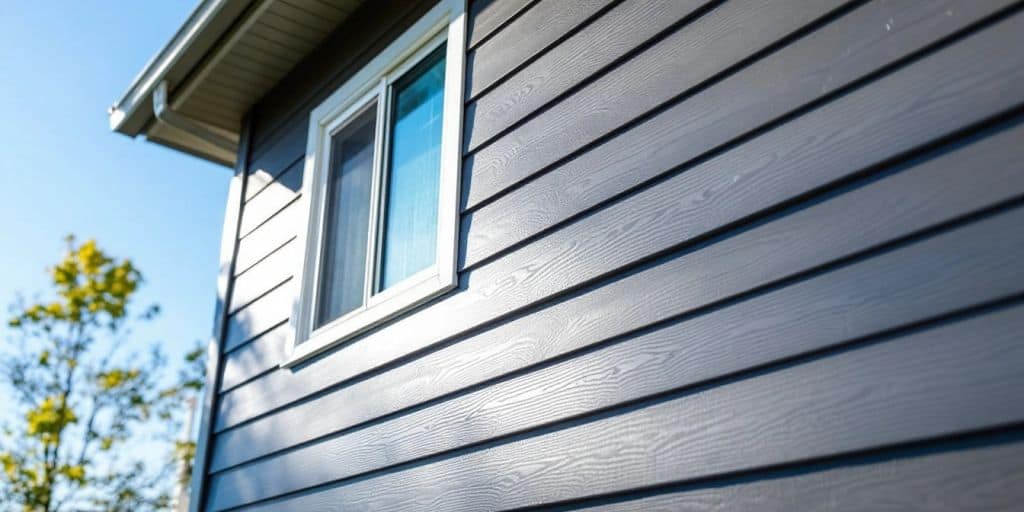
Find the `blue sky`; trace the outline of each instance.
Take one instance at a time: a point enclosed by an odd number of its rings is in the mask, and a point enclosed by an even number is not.
[[[220,235],[230,170],[141,140],[135,140],[110,132],[105,109],[118,98],[146,62],[167,41],[193,8],[194,0],[131,1],[95,0],[55,1],[6,0],[0,8],[0,213],[0,300],[4,317],[16,291],[28,294],[45,290],[47,277],[43,270],[63,253],[63,237],[70,232],[82,238],[94,238],[113,255],[132,258],[148,280],[140,301],[161,303],[164,314],[157,320],[135,330],[139,347],[159,341],[175,361],[197,341],[207,342],[211,331]]]

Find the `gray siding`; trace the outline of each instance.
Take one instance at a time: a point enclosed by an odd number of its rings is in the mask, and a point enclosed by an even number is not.
[[[1004,510],[1024,499],[1024,372],[1024,265],[1024,14],[1018,1],[902,0],[683,0],[485,0],[470,7],[459,289],[294,369],[280,369],[301,220],[297,212],[308,111],[429,6],[428,2],[372,1],[282,82],[252,113],[252,142],[210,452],[206,498],[208,510],[490,510],[541,506],[569,510],[832,510],[893,509]]]

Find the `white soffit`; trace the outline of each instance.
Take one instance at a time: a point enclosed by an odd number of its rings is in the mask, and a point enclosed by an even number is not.
[[[242,116],[266,93],[284,77],[358,7],[365,0],[202,0],[173,38],[145,67],[122,98],[109,109],[111,129],[130,136],[144,135],[149,140],[225,165],[234,165],[234,153],[156,119],[153,112],[153,93],[159,83],[165,80],[169,83],[170,108],[217,134],[234,141],[238,140]]]

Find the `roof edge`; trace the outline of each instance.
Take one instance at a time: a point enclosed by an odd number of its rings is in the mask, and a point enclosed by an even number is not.
[[[183,75],[188,71],[175,69],[185,63],[189,69],[196,64],[245,6],[249,2],[235,2],[231,0],[201,0],[183,24],[163,48],[155,54],[135,78],[123,96],[108,109],[110,129],[131,136],[137,136],[153,117],[151,101],[152,94],[158,84],[165,79],[173,69]],[[218,27],[213,32],[210,27]]]

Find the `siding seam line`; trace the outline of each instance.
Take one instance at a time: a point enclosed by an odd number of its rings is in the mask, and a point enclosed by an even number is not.
[[[425,407],[535,370],[566,358],[572,358],[591,350],[596,350],[595,345],[610,345],[625,337],[631,337],[650,329],[657,329],[693,316],[759,295],[856,262],[895,250],[901,247],[1024,205],[1024,195],[1011,198],[872,246],[865,247],[840,257],[754,287],[598,342],[431,399],[360,423],[219,469],[213,473],[218,473],[300,447],[328,437],[340,435],[401,414],[409,410]],[[786,214],[788,210],[801,209],[804,203],[821,200],[847,193],[849,188],[863,186],[859,181],[874,181],[885,168],[901,164],[970,135],[964,135],[910,154],[895,162],[882,165],[870,172],[824,188],[790,204],[752,215],[752,219],[737,221],[737,225],[706,237],[699,242],[668,250],[624,271],[615,271],[611,277],[561,294],[557,301],[581,294],[673,258],[698,246],[733,236],[730,232],[746,230],[757,224]],[[294,406],[320,397],[359,381],[371,378],[405,362],[393,365],[389,364],[357,377],[340,383],[220,430],[219,433],[236,429],[270,415],[284,411]],[[551,305],[528,306],[522,311],[511,314],[515,319]],[[458,335],[456,340],[440,343],[438,349],[457,343],[466,336]],[[1003,121],[998,119],[977,128],[977,132]]]
[[[513,75],[534,62],[552,50],[558,47],[567,40],[588,27],[597,20],[627,0],[614,0],[583,19],[576,25],[527,57],[524,61],[503,72],[486,85],[465,99],[464,104],[468,104],[476,100],[504,82]],[[705,4],[693,12],[703,11],[710,5],[723,2],[726,0],[705,0]],[[660,37],[661,33],[653,35],[651,39]],[[642,47],[647,41],[638,44]],[[475,58],[475,48],[472,52]],[[467,60],[469,56],[467,51]]]
[[[223,387],[219,392],[220,396],[231,390],[242,386],[265,376],[270,373],[279,369],[276,365],[272,367],[261,371],[249,376],[242,380],[229,386]],[[207,473],[211,475],[219,471]]]
[[[727,0],[708,0],[703,5],[613,60],[537,107],[533,111],[521,116],[512,123],[479,142],[472,149],[464,140],[463,147],[463,159],[467,158],[478,152],[532,119],[539,116],[555,104],[563,100],[601,78],[610,71],[642,53],[653,46],[723,5]],[[509,79],[516,73],[544,55],[549,49],[543,50],[521,65],[516,67],[466,101],[467,105],[477,102],[480,98]],[[620,5],[616,2],[605,7],[609,10]],[[846,6],[850,2],[865,2],[870,0],[848,0]],[[568,38],[562,38],[558,41],[559,45]],[[595,20],[586,20],[588,25]],[[843,9],[842,5],[835,9]],[[804,27],[798,27],[797,32]]]
[[[250,235],[266,224],[271,220],[279,215],[280,213],[293,204],[301,197],[301,192],[295,194],[287,203],[273,212],[267,218],[263,220],[239,237],[239,243]]]
[[[294,277],[290,274],[289,276],[273,285],[269,288],[259,293],[258,295],[246,302],[238,305],[237,309],[233,308],[229,311],[229,318],[234,316],[239,313],[244,311],[251,305],[287,283]]]
[[[575,510],[579,507],[599,503],[611,499],[614,504],[676,492],[706,488],[711,485],[732,485],[754,478],[758,481],[779,478],[778,474],[796,470],[805,475],[826,470],[831,466],[852,466],[860,464],[868,464],[870,459],[883,458],[885,463],[922,457],[930,451],[941,453],[951,453],[983,447],[1023,443],[1016,435],[1024,433],[1024,422],[1011,422],[994,426],[954,433],[927,437],[915,440],[887,444],[864,449],[856,449],[825,456],[812,457],[783,463],[772,464],[745,470],[724,472],[718,475],[680,480],[658,485],[636,487],[626,491],[598,494],[572,499],[552,502],[541,505],[500,510],[508,512]],[[958,447],[964,443],[968,447]]]
[[[223,352],[224,356],[230,354],[251,343],[278,327],[288,322],[290,318],[286,318],[265,329],[245,339],[238,344]],[[218,433],[223,431],[221,429]]]
[[[258,339],[263,335],[274,329],[283,325],[288,322],[288,319],[284,319],[278,323],[256,335],[223,352],[223,355],[227,356],[235,352],[252,343]]]
[[[978,20],[901,58],[884,65],[841,87],[815,98],[701,153],[657,175],[640,182],[529,236],[461,268],[460,272],[470,271],[483,266],[560,228],[583,219],[615,203],[620,202],[685,172],[690,168],[721,155],[781,126],[885,77],[971,35],[1021,8],[1021,4],[1014,4]],[[560,166],[581,156],[593,148],[610,140],[726,79],[734,73],[730,73],[704,88],[661,105],[565,157],[507,188],[501,192],[463,211],[463,217],[483,209],[499,199]],[[984,124],[991,121],[983,121],[978,124]]]
[[[257,197],[271,185],[278,182],[281,176],[294,166],[305,158],[305,154],[302,154],[282,167],[281,169],[276,170],[269,182],[264,185],[245,201],[247,203],[251,201]]]
[[[497,25],[489,32],[472,44],[467,46],[466,51],[468,53],[485,43],[503,30],[509,25],[524,14],[533,8],[536,4],[540,3],[540,0],[531,0],[525,4],[516,12],[511,16]],[[479,16],[479,12],[472,15],[474,19]]]
[[[1024,106],[1019,106],[897,154],[887,159],[838,179],[712,229],[701,235],[650,254],[561,290],[533,303],[509,311],[502,315],[367,370],[359,374],[325,387],[282,405],[218,430],[219,433],[235,429],[303,403],[311,401],[359,381],[363,381],[480,333],[600,287],[719,239],[730,237],[732,232],[748,229],[792,209],[799,209],[802,203],[833,194],[890,167],[897,166],[990,128],[1024,114]],[[853,258],[882,247],[875,245],[793,275],[800,275]],[[897,243],[901,240],[921,235],[921,230],[887,242],[883,245]],[[1012,205],[1019,198],[988,206],[982,212],[1008,204]],[[955,225],[965,217],[961,216],[939,225]],[[934,225],[924,230],[935,229]]]
[[[697,382],[614,404],[546,423],[540,423],[529,428],[383,467],[283,493],[219,510],[224,511],[303,494],[316,489],[344,486],[346,482],[374,478],[383,474],[401,472],[407,467],[434,463],[497,447],[506,444],[539,437],[570,428],[637,411],[669,401],[695,395],[724,386],[753,379],[854,351],[891,342],[899,338],[966,321],[1012,307],[1024,304],[1024,293],[1018,292],[1006,297],[969,306],[944,314],[817,349],[726,373]],[[698,479],[721,479],[722,475],[716,474]],[[226,471],[226,468],[210,473],[211,476]],[[231,468],[235,469],[252,463],[248,462]],[[805,463],[798,460],[783,465]],[[872,449],[887,449],[885,444]],[[843,455],[839,453],[825,458]]]
[[[234,276],[236,279],[277,252],[297,238],[297,236],[292,236],[279,245],[275,247],[266,254],[236,273]]]
[[[1002,123],[1024,112],[1024,108],[1019,106],[1011,110],[984,120],[898,154],[874,165],[850,174],[844,178],[826,184],[711,230],[699,236],[656,252],[567,288],[535,302],[517,309],[392,360],[352,377],[325,387],[278,407],[263,412],[232,425],[219,429],[218,433],[235,429],[303,403],[311,401],[359,381],[366,380],[479,333],[603,286],[700,246],[731,236],[731,232],[744,230],[782,214],[788,210],[801,208],[801,203],[839,193],[844,189],[891,167],[900,165],[947,145]],[[822,267],[839,263],[910,237],[921,236],[922,230],[885,243],[881,246],[867,247],[838,259],[807,269],[794,275],[806,274]],[[985,208],[981,212],[1014,203],[1018,198]],[[963,216],[938,225],[954,225],[962,220]],[[934,225],[924,230],[937,229]],[[766,286],[780,279],[761,285]]]
[[[369,420],[240,462],[209,472],[214,475],[237,470],[289,452],[308,447],[326,440],[344,436],[391,421],[421,409],[428,408],[516,378],[602,350],[718,310],[736,305],[832,271],[840,269],[943,233],[948,227],[939,226],[936,232],[922,237],[896,243],[894,247],[881,248],[847,261],[830,262],[821,267],[787,277],[663,319],[513,371]],[[681,393],[687,389],[707,386],[716,388],[715,382],[808,358],[820,357],[824,354],[867,346],[920,330],[926,330],[947,322],[953,323],[1024,302],[1024,289],[1009,294],[910,322],[739,369],[666,390],[591,410],[551,422],[542,422],[520,430],[390,465],[304,488],[312,488],[364,476],[369,473],[422,460],[524,434],[599,413],[626,407],[633,403],[650,400],[661,395]],[[1018,199],[1015,205],[1002,205],[995,210],[969,214],[968,224],[1024,205],[1024,201]]]

